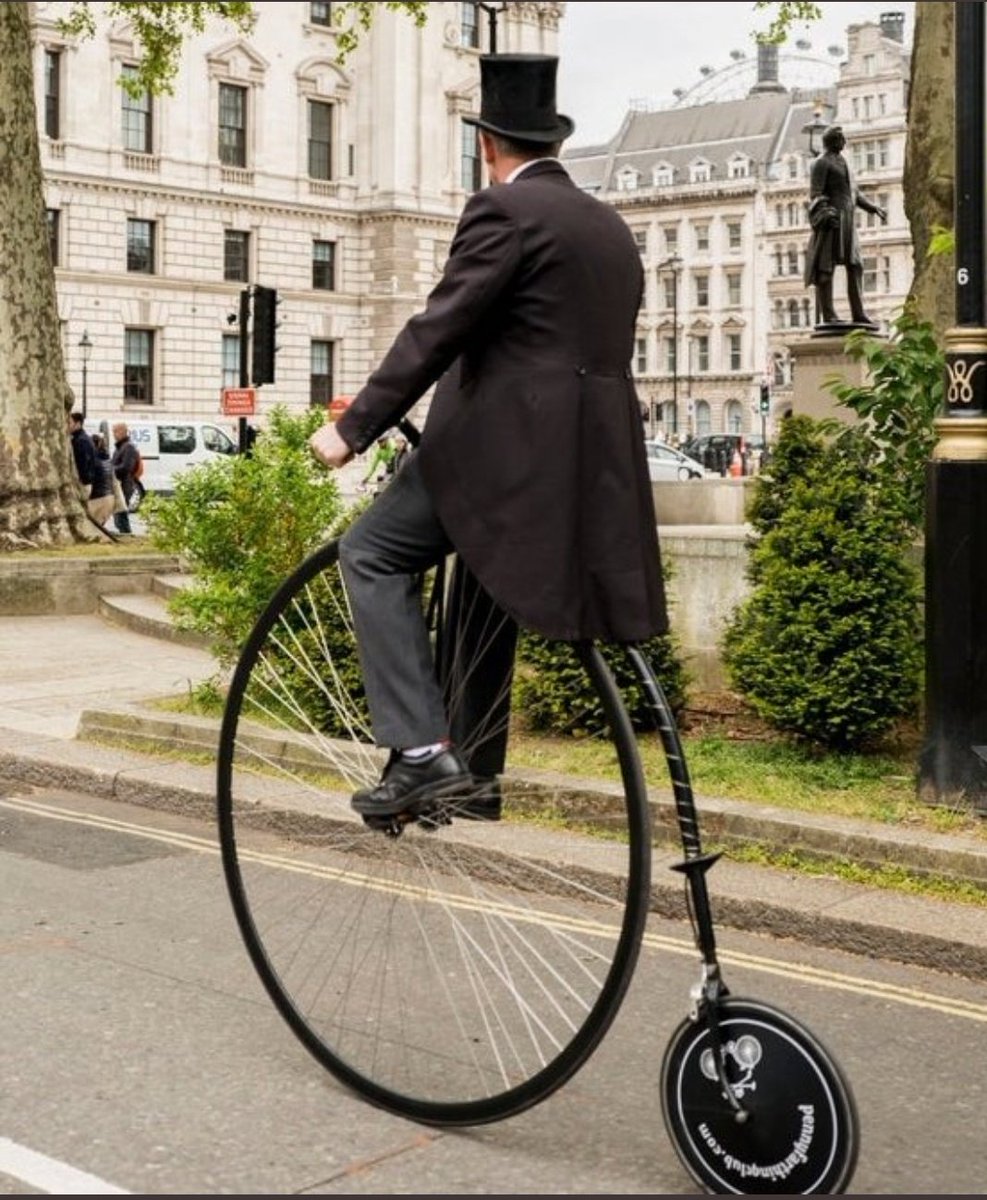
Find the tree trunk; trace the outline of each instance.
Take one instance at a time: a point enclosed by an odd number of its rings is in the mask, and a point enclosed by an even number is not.
[[[0,550],[52,546],[98,538],[79,495],[66,422],[73,398],[65,377],[53,269],[49,252],[39,148],[27,3],[0,3]]]
[[[940,343],[945,330],[955,323],[954,253],[928,256],[927,251],[935,226],[954,229],[955,124],[954,107],[954,4],[916,0],[907,135],[903,184],[906,214],[911,228],[915,272],[910,296],[919,317],[932,323]]]

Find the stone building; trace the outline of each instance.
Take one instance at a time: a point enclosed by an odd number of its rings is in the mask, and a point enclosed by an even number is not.
[[[423,29],[382,5],[372,28],[342,66],[336,62],[337,33],[331,3],[262,2],[249,37],[214,19],[186,45],[172,95],[131,97],[119,85],[139,56],[132,27],[108,19],[104,4],[96,3],[97,35],[84,41],[67,38],[58,27],[69,3],[36,3],[32,7],[41,156],[67,372],[78,398],[84,378],[89,412],[215,418],[221,411],[221,389],[240,384],[239,304],[242,291],[253,284],[277,290],[276,380],[259,391],[259,417],[277,403],[296,410],[354,391],[435,282],[465,198],[481,183],[474,133],[461,116],[479,110],[479,57],[495,34],[498,51],[555,53],[562,3],[463,4],[436,3]],[[92,346],[84,367],[82,341]]]
[[[791,343],[811,335],[815,320],[813,291],[802,282],[809,231],[807,211],[809,165],[827,124],[841,123],[847,137],[846,155],[862,189],[890,213],[886,227],[870,214],[858,213],[864,264],[863,286],[869,314],[885,328],[900,310],[912,281],[912,251],[902,192],[909,63],[902,13],[886,13],[879,22],[849,26],[846,52],[829,85],[808,90],[787,86],[780,76],[778,47],[758,47],[755,79],[745,96],[696,104],[684,102],[662,111],[629,111],[613,139],[604,146],[567,148],[563,158],[578,184],[617,207],[634,230],[646,268],[646,290],[639,323],[634,370],[653,430],[673,439],[711,432],[772,432],[775,421],[792,406]],[[847,311],[842,270],[836,276],[837,302]],[[769,412],[762,412],[762,386],[767,385]]]

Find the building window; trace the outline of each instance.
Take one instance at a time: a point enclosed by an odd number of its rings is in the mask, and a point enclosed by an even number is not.
[[[697,372],[702,373],[709,371],[709,337],[706,335],[697,335],[694,339],[696,351],[696,368]]]
[[[332,125],[333,105],[318,101],[308,101],[308,173],[310,178],[320,180],[330,180],[332,176]]]
[[[787,160],[787,174],[789,179],[795,179],[799,177],[800,171],[800,161],[797,155],[790,155]]]
[[[463,123],[461,137],[461,182],[464,190],[471,193],[479,190],[481,186],[481,163],[476,128]]]
[[[799,275],[799,251],[796,246],[790,245],[786,249],[786,255],[787,273],[790,275]]]
[[[773,356],[773,382],[775,386],[781,387],[786,386],[787,382],[786,373],[786,364],[784,355],[776,352]]]
[[[637,338],[635,341],[635,372],[639,375],[644,375],[647,371],[647,344],[645,338]]]
[[[333,396],[333,371],[334,347],[332,341],[315,340],[311,341],[310,359],[310,407],[327,407]]]
[[[728,272],[726,277],[727,285],[727,301],[729,306],[739,306],[741,303],[741,287],[742,277],[740,272]]]
[[[124,332],[124,402],[151,404],[154,398],[153,385],[154,334],[152,330],[128,328]]]
[[[634,168],[623,168],[617,173],[616,180],[616,187],[618,191],[633,191],[637,189],[639,181],[639,174]]]
[[[695,226],[695,243],[697,251],[709,251],[709,226],[704,224]]]
[[[317,290],[335,290],[335,243],[330,241],[316,240],[313,244],[312,275],[312,289]]]
[[[152,154],[152,111],[150,94],[146,89],[135,99],[125,88],[121,88],[122,118],[122,134],[123,148],[131,153]],[[122,75],[125,80],[136,78],[137,68],[131,65],[123,65]]]
[[[890,257],[882,255],[863,257],[863,268],[862,287],[865,292],[890,292]]]
[[[56,50],[46,50],[44,57],[44,128],[46,136],[56,140],[60,138],[61,74],[61,52]]]
[[[676,338],[667,335],[663,340],[664,357],[666,373],[673,374],[677,371],[676,358]]]
[[[59,255],[60,210],[48,208],[46,214],[50,255],[53,266],[60,266]]]
[[[742,407],[738,400],[732,399],[726,403],[724,411],[724,426],[726,432],[737,434],[742,431]]]
[[[461,6],[461,23],[460,38],[462,46],[475,49],[480,49],[479,3],[473,2],[463,2]]]
[[[711,165],[707,162],[701,161],[690,165],[690,181],[695,183],[702,182],[709,182],[711,177]]]
[[[740,249],[742,244],[742,227],[740,221],[731,221],[727,223],[728,248],[732,250]]]
[[[672,167],[666,164],[664,164],[655,168],[653,172],[653,185],[656,187],[667,187],[672,185],[674,181],[674,172]]]
[[[705,400],[697,400],[695,403],[695,430],[698,435],[707,435],[711,433],[711,413],[709,403]]]
[[[800,321],[800,316],[798,300],[793,298],[788,301],[788,323],[790,328],[798,328]]]
[[[677,252],[678,242],[678,229],[672,225],[664,229],[664,242],[666,254],[670,256]]]
[[[742,340],[740,334],[731,333],[727,335],[728,370],[732,371],[740,371],[742,368]]]
[[[704,273],[698,274],[694,277],[695,294],[695,306],[698,308],[709,308],[709,275]]]
[[[219,83],[219,159],[223,165],[242,168],[246,166],[246,112],[247,92],[245,87]]]
[[[240,386],[240,336],[235,334],[223,334],[222,339],[221,351],[222,369],[222,388],[236,388]]]
[[[141,219],[127,219],[127,272],[150,274],[155,274],[155,222]]]
[[[874,228],[881,224],[879,217],[875,213],[867,212],[864,216],[864,223],[867,228]],[[890,198],[888,193],[879,193],[874,202],[879,206],[889,211]],[[868,198],[873,200],[873,196]]]
[[[742,157],[736,157],[731,160],[728,166],[728,172],[729,178],[734,179],[745,178],[749,176],[749,160]]]
[[[249,233],[243,231],[226,229],[224,233],[224,280],[234,282],[247,282],[249,278]]]
[[[675,308],[677,300],[677,276],[674,271],[670,274],[661,274],[664,291],[664,304],[665,308],[671,309]]]
[[[648,231],[646,227],[638,227],[632,231],[635,243],[642,255],[646,253],[648,242]]]
[[[321,2],[312,2],[310,5],[310,20],[312,24],[323,26],[332,26],[332,21],[331,4],[325,0]]]

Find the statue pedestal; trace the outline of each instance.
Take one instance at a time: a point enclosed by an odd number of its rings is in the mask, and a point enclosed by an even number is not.
[[[814,419],[837,418],[848,424],[854,424],[857,418],[852,410],[839,403],[835,397],[823,384],[831,376],[840,376],[849,384],[862,384],[867,376],[865,362],[849,359],[844,350],[845,335],[860,326],[819,326],[816,333],[788,344],[792,365],[792,414],[805,415]]]

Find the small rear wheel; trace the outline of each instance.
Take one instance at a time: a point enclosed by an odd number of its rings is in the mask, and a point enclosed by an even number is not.
[[[757,1001],[727,997],[718,1003],[722,1060],[734,1095],[747,1113],[741,1121],[726,1097],[714,1061],[709,1027],[704,1015],[684,1021],[673,1034],[662,1065],[661,1096],[665,1125],[681,1161],[697,1183],[714,1194],[835,1194],[846,1190],[855,1168],[859,1142],[857,1113],[850,1089],[833,1057],[805,1027],[783,1012]]]

